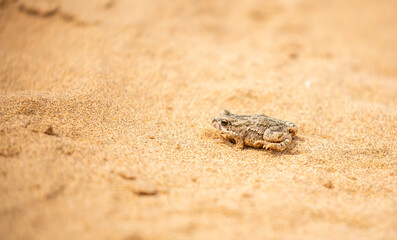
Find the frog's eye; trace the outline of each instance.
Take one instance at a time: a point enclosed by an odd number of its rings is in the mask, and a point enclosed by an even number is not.
[[[223,126],[227,126],[229,122],[225,120],[221,120],[221,125]]]

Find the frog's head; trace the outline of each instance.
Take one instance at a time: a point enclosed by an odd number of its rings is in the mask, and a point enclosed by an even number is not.
[[[217,129],[218,129],[223,132],[227,132],[230,131],[231,126],[231,122],[233,119],[233,114],[232,114],[227,110],[223,110],[221,113],[212,120],[212,125]]]
[[[286,121],[282,121],[278,122],[275,122],[271,124],[271,126],[266,129],[264,133],[264,139],[270,142],[281,142],[288,138],[293,139],[291,138],[295,136],[297,132],[297,126],[294,124],[290,122]]]

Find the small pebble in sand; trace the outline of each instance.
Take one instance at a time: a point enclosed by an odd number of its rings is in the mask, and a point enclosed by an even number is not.
[[[117,175],[126,180],[134,180],[136,179],[136,175],[133,171],[129,169],[123,168],[119,167],[121,168],[116,168],[111,170],[111,172]]]
[[[134,181],[133,184],[130,185],[130,188],[134,194],[141,196],[152,196],[157,194],[158,192],[158,190],[155,185],[145,181]]]

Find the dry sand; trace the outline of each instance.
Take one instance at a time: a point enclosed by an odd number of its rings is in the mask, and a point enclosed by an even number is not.
[[[52,0],[0,0],[0,239],[7,239],[380,239],[397,239],[397,1],[341,0],[206,1]],[[242,151],[221,139],[210,124],[210,119],[224,109],[243,114],[261,113],[297,123],[299,131],[291,146],[284,153],[247,148]]]

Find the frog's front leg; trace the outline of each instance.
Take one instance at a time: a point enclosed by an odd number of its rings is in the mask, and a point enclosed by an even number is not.
[[[236,145],[238,148],[243,149],[244,147],[244,141],[241,137],[237,136],[234,136],[233,139],[235,141]]]
[[[226,140],[234,142],[238,148],[243,149],[244,147],[244,141],[241,137],[236,135],[237,134],[221,134]]]

